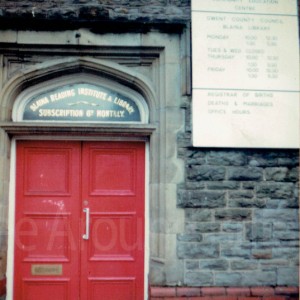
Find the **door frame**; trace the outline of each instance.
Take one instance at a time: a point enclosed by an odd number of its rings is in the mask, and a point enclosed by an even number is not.
[[[7,277],[7,291],[6,300],[13,300],[14,257],[15,233],[15,211],[16,207],[15,202],[16,195],[15,191],[16,187],[16,159],[17,141],[20,140],[33,141],[44,140],[48,138],[52,141],[66,140],[73,141],[92,141],[97,142],[106,141],[111,142],[115,141],[124,142],[139,141],[144,142],[145,146],[145,192],[144,229],[145,227],[144,235],[145,239],[144,244],[144,300],[148,299],[148,280],[150,256],[150,251],[149,244],[150,238],[149,217],[150,219],[149,204],[150,200],[149,193],[149,174],[150,170],[149,149],[149,140],[137,137],[110,137],[104,136],[86,138],[82,137],[70,136],[19,136],[11,138],[11,147],[10,152],[11,156],[10,165],[9,198],[8,215],[8,233]]]

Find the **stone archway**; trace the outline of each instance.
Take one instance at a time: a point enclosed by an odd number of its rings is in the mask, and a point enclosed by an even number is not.
[[[118,64],[97,59],[83,57],[77,58],[75,57],[70,59],[64,59],[45,62],[25,69],[21,72],[19,72],[13,77],[9,81],[4,87],[0,95],[1,101],[0,107],[2,112],[0,121],[5,122],[12,120],[11,113],[13,108],[14,102],[19,95],[21,93],[28,88],[59,77],[73,74],[87,74],[97,76],[106,80],[118,82],[119,84],[134,90],[142,95],[147,102],[149,109],[149,119],[150,123],[154,123],[157,121],[155,112],[155,107],[157,104],[157,97],[153,88],[152,85],[147,78],[140,74]]]

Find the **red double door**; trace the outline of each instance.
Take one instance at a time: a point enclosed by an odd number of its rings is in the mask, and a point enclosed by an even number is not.
[[[123,300],[144,299],[144,210],[145,188],[145,144],[140,142],[76,142],[54,141],[18,141],[17,146],[17,164],[14,271],[14,299],[19,300],[80,300]]]

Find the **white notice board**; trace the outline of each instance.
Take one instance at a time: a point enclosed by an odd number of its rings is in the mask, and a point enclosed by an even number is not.
[[[192,0],[192,31],[193,103],[192,107],[193,123],[193,145],[198,147],[299,148],[299,53],[297,0]]]

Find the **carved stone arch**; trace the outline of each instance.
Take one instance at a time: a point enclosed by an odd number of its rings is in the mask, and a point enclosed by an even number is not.
[[[1,99],[1,121],[12,121],[12,112],[14,104],[18,96],[25,90],[48,81],[50,81],[60,77],[65,77],[78,74],[82,74],[94,76],[117,83],[124,86],[141,95],[147,103],[149,111],[149,123],[157,123],[155,109],[157,102],[155,92],[150,81],[144,76],[142,74],[113,62],[85,57],[78,57],[76,58],[61,59],[44,62],[25,69],[19,72],[5,85],[0,95]]]

